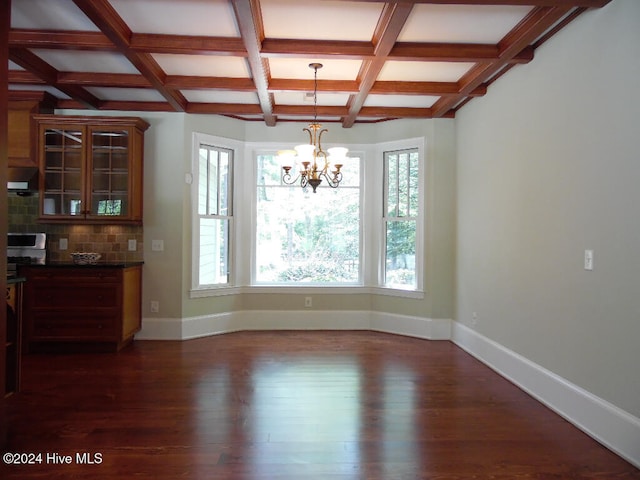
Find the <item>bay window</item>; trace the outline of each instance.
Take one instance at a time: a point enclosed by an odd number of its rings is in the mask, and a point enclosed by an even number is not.
[[[367,146],[355,154],[353,150],[342,168],[343,179],[338,188],[331,188],[324,181],[313,194],[311,186],[304,189],[297,183],[289,185],[282,182],[282,169],[277,159],[277,149],[267,144],[250,144],[194,133],[193,192],[193,276],[192,297],[238,293],[245,291],[275,292],[288,287],[337,287],[331,293],[347,292],[339,287],[362,288],[364,292],[420,298],[422,291],[424,178],[422,138]]]

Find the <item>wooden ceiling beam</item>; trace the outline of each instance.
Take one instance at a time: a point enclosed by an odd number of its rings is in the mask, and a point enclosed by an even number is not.
[[[200,114],[236,115],[262,115],[263,112],[260,106],[255,104],[237,104],[215,103],[190,103],[187,113]]]
[[[66,95],[76,100],[84,106],[94,109],[98,109],[101,105],[101,101],[82,87],[75,85],[67,85],[61,84],[58,80],[59,72],[53,67],[32,52],[26,49],[14,48],[9,48],[9,59],[32,74],[39,78],[45,83],[57,89]]]
[[[105,73],[79,72],[60,72],[58,76],[59,83],[65,85],[78,85],[100,87],[133,88],[153,88],[148,79],[139,74]]]
[[[74,31],[44,30],[20,29],[11,29],[9,36],[9,43],[10,47],[25,48],[56,49],[76,50],[111,51],[116,50],[113,44],[102,32]]]
[[[376,81],[370,91],[370,94],[387,95],[416,95],[439,96],[455,96],[460,94],[460,88],[457,82],[409,82],[387,81]],[[466,95],[475,97],[485,95],[487,89],[486,85],[480,85]]]
[[[246,57],[247,53],[242,38],[130,33],[129,49],[137,52],[196,55],[216,55]],[[277,39],[267,39],[262,40],[261,53],[262,58],[290,57],[295,58],[304,57],[354,59],[359,60],[374,58],[374,47],[372,42]],[[477,44],[399,42],[394,45],[389,55],[389,60],[408,61],[434,61],[471,62],[488,61],[498,58],[498,50],[497,45]],[[102,32],[88,32],[45,30],[15,29],[10,32],[9,43],[11,47],[74,50],[101,51],[117,51],[115,45]],[[533,48],[526,48],[512,60],[521,63],[530,61],[533,57]]]
[[[30,84],[34,85],[43,84],[47,84],[43,79],[28,71],[24,70],[9,70],[9,84]]]
[[[389,60],[400,61],[431,61],[454,62],[474,62],[492,61],[499,58],[499,49],[497,45],[482,44],[430,43],[406,42],[399,42],[394,45],[389,55]],[[529,63],[533,58],[533,48],[526,47],[510,60],[515,63]]]
[[[343,122],[343,128],[350,128],[354,123],[367,97],[386,61],[388,56],[392,49],[413,8],[411,4],[403,5],[395,3],[387,3],[384,7],[373,37],[375,59],[365,61],[358,76],[359,84],[359,92],[351,97],[348,104],[349,112]]]
[[[363,107],[361,110],[360,115],[364,117],[397,118],[432,118],[432,109],[430,108],[391,107]]]
[[[523,6],[546,7],[573,7],[600,8],[611,2],[611,0],[394,0],[394,3],[414,5],[419,4],[459,5],[498,6]],[[351,1],[367,3],[379,3],[381,0],[342,0],[345,1]]]
[[[314,92],[314,80],[288,79],[279,79],[271,78],[268,89],[272,92],[289,92],[293,91],[306,92]],[[318,80],[317,84],[319,92],[344,93],[354,94],[358,92],[358,82],[350,80]]]
[[[510,60],[569,12],[572,8],[566,7],[538,7],[533,10],[499,42],[499,61],[478,64],[464,75],[459,81],[460,94],[456,96],[443,97],[432,106],[435,117],[442,116],[459,103],[470,92],[479,86],[487,82],[509,64]]]
[[[221,77],[182,76],[176,75],[171,76],[167,76],[166,82],[167,86],[178,89],[197,90],[207,89],[218,90],[251,92],[256,92],[256,88],[254,82],[249,78]]]
[[[139,33],[133,33],[131,37],[131,41],[130,45],[132,50],[140,52],[174,54],[205,55],[211,54],[246,57],[247,53],[242,39],[234,37],[220,37],[198,36],[174,35]]]
[[[347,59],[369,59],[374,57],[374,47],[371,42],[355,41],[315,40],[285,39],[281,39],[265,38],[262,43],[261,55],[268,58],[273,57],[299,57],[332,58],[337,57]]]
[[[310,117],[314,117],[314,109],[313,105],[276,105],[274,108],[274,112],[278,115]],[[324,116],[343,117],[348,114],[347,106],[317,106],[317,112],[318,116]]]
[[[72,0],[82,11],[107,37],[116,47],[138,70],[149,82],[169,103],[177,111],[186,111],[187,101],[181,93],[165,86],[164,81],[166,75],[150,54],[132,51],[130,44],[132,32],[112,6],[108,0]]]
[[[247,60],[257,92],[259,102],[265,121],[268,126],[275,126],[276,122],[276,118],[273,112],[273,106],[272,97],[268,90],[268,80],[270,76],[267,60],[262,58],[260,54],[264,33],[259,0],[231,0],[234,12],[244,45],[248,55]]]

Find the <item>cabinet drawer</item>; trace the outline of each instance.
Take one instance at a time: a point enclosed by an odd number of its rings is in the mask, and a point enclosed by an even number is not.
[[[55,282],[60,281],[68,285],[71,283],[77,282],[82,284],[89,283],[103,284],[104,283],[116,283],[120,281],[120,270],[112,269],[88,268],[71,268],[51,269],[37,268],[29,269],[29,280],[36,282]]]
[[[52,339],[85,340],[89,339],[102,340],[111,340],[117,335],[114,318],[115,317],[107,315],[89,315],[65,311],[58,314],[50,312],[35,314],[33,320],[33,333],[32,340],[48,340]]]
[[[79,286],[70,286],[66,284],[55,285],[36,283],[33,286],[33,290],[32,308],[42,308],[59,307],[69,309],[92,307],[93,308],[102,308],[117,307],[119,303],[119,289],[118,285],[110,284],[102,284]]]

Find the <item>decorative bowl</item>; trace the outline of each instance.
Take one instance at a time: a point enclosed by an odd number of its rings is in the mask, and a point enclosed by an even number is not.
[[[101,253],[89,252],[75,252],[70,254],[74,263],[79,265],[83,265],[96,264],[101,257]]]

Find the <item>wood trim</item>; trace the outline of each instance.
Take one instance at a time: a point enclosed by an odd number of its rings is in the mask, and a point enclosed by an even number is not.
[[[359,92],[351,97],[348,104],[349,113],[343,122],[343,128],[350,128],[354,124],[357,117],[364,104],[367,97],[385,63],[386,59],[393,47],[412,10],[413,5],[394,4],[387,4],[386,3],[373,37],[375,59],[364,61],[358,77],[359,85]]]
[[[181,93],[175,90],[167,88],[164,84],[165,74],[150,54],[137,52],[131,49],[130,44],[132,33],[129,28],[107,0],[74,0],[74,2],[96,25],[113,43],[117,48],[141,73],[158,91],[176,111],[186,111],[187,101]]]
[[[62,92],[71,97],[85,106],[94,109],[99,108],[101,103],[99,99],[83,88],[76,85],[63,85],[58,82],[58,71],[29,50],[23,49],[10,48],[9,53],[9,59],[34,74],[43,81],[48,84],[53,86]]]
[[[235,15],[248,56],[247,60],[257,92],[259,103],[265,119],[265,123],[269,126],[275,126],[276,122],[276,118],[273,113],[273,100],[271,95],[268,90],[269,69],[267,61],[261,57],[260,53],[262,42],[264,38],[264,31],[260,10],[259,0],[231,0]]]
[[[509,63],[512,58],[563,17],[572,9],[568,7],[538,7],[533,10],[510,32],[499,42],[498,46],[500,59],[495,62],[478,64],[463,76],[459,82],[460,88],[460,95],[456,96],[444,97],[437,101],[433,108],[434,117],[440,117],[446,113],[462,100],[467,93],[489,80]]]

